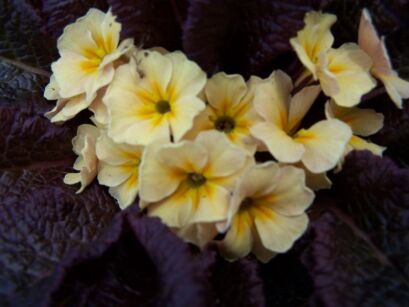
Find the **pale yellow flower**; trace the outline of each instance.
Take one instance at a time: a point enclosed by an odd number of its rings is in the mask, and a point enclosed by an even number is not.
[[[275,162],[269,162],[252,167],[245,173],[237,184],[231,199],[227,223],[228,230],[224,239],[219,246],[222,253],[228,260],[234,260],[245,256],[251,252],[262,262],[267,262],[277,253],[286,252],[305,231],[308,224],[308,218],[304,211],[311,205],[315,194],[305,186],[305,176],[303,170],[290,166],[279,167]]]
[[[326,118],[331,119],[335,118],[344,122],[351,127],[353,133],[345,149],[344,156],[346,156],[351,150],[370,150],[373,154],[381,156],[383,152],[386,148],[370,142],[362,138],[375,134],[383,127],[383,122],[384,118],[383,114],[377,112],[371,109],[364,109],[356,107],[352,108],[344,108],[338,106],[331,100],[326,103],[325,108]]]
[[[318,95],[320,90],[319,86],[309,86],[304,88],[291,98],[291,92],[293,86],[291,80],[283,71],[275,71],[267,81],[257,87],[254,100],[256,110],[264,120],[251,128],[251,133],[265,144],[270,152],[279,162],[288,163],[302,162],[312,173],[322,173],[334,167],[341,156],[351,135],[351,129],[345,124],[338,120],[326,120],[318,122],[308,129],[298,129],[301,121]]]
[[[100,164],[98,174],[98,179],[99,183],[108,186],[110,194],[117,200],[121,209],[125,208],[134,202],[139,190],[139,167],[143,152],[143,146],[123,144],[118,144],[114,142],[103,132],[96,144],[96,151]]]
[[[145,151],[140,168],[140,205],[142,209],[147,207],[148,215],[160,217],[163,222],[169,226],[179,229],[191,224],[220,222],[227,218],[227,212],[231,189],[233,188],[235,181],[249,163],[250,155],[244,150],[231,143],[226,136],[215,131],[201,132],[194,141],[185,140],[175,144],[151,144]]]
[[[185,137],[190,139],[196,137],[199,132],[207,130],[215,130],[225,134],[234,143],[244,147],[253,153],[259,142],[250,134],[250,127],[260,120],[260,116],[255,112],[253,104],[254,90],[259,80],[253,76],[247,84],[241,75],[228,75],[222,72],[214,75],[207,83],[205,89],[205,98],[208,104],[205,110],[196,118],[194,127]]]
[[[108,109],[110,120],[108,131],[109,136],[117,142],[146,145],[157,140],[169,140],[172,134],[174,141],[179,141],[192,126],[194,118],[205,108],[205,104],[198,96],[206,82],[206,75],[195,63],[187,59],[185,55],[180,52],[174,52],[163,55],[155,51],[143,51],[143,55],[137,64],[133,61],[119,67],[116,72],[115,77],[106,94],[104,101]]]
[[[50,81],[50,85],[47,87],[45,97],[49,99],[55,99],[60,98],[58,109],[66,108],[70,108],[69,115],[61,115],[61,119],[65,117],[71,117],[74,112],[78,112],[88,107],[94,99],[98,90],[108,84],[113,79],[114,73],[114,62],[133,48],[133,41],[130,39],[126,40],[119,44],[119,38],[121,26],[115,19],[111,12],[104,13],[96,9],[90,9],[86,15],[80,18],[74,23],[66,27],[61,37],[58,39],[57,46],[61,57],[55,62],[52,65],[53,76]],[[72,99],[76,99],[75,103]]]
[[[409,98],[409,82],[400,78],[395,70],[393,70],[389,56],[385,45],[385,41],[384,37],[379,37],[375,28],[372,22],[369,10],[365,9],[362,12],[359,28],[358,37],[358,42],[361,48],[372,58],[373,64],[371,71],[372,74],[383,83],[389,96],[398,108],[402,108],[402,99],[406,99]]]
[[[314,79],[317,79],[317,70],[318,56],[322,53],[326,53],[331,47],[334,41],[334,38],[330,31],[331,26],[336,22],[337,18],[335,15],[313,11],[306,14],[304,20],[305,25],[303,29],[297,33],[295,38],[290,39],[290,43],[297,54],[298,58],[314,77]]]
[[[323,91],[326,95],[332,98],[339,106],[350,107],[357,105],[360,101],[362,96],[367,93],[376,86],[376,82],[371,76],[369,72],[372,65],[372,60],[357,44],[351,43],[347,43],[336,49],[331,49],[326,53],[320,53],[319,58],[317,76]]]
[[[72,142],[73,146],[73,150],[78,156],[74,164],[73,168],[79,172],[75,173],[68,173],[64,178],[64,183],[71,185],[74,184],[80,183],[81,185],[80,189],[76,192],[78,193],[82,192],[86,186],[90,184],[96,176],[98,168],[98,161],[95,150],[96,142],[100,132],[98,128],[92,125],[86,124],[78,126],[77,134],[74,138]]]

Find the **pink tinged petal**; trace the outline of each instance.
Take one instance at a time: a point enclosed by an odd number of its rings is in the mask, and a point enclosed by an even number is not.
[[[180,173],[175,171],[175,169],[169,167],[161,162],[158,158],[158,151],[162,145],[157,143],[150,145],[145,149],[139,169],[140,183],[140,198],[142,199],[141,208],[148,206],[151,202],[157,202],[165,198],[174,193],[184,178],[182,178]]]
[[[302,159],[303,164],[313,173],[321,173],[333,168],[341,157],[345,149],[345,147],[352,135],[352,132],[349,126],[342,122],[336,119],[324,120],[315,124],[307,130],[300,130],[295,137],[295,141],[303,145],[305,149]]]
[[[305,210],[311,205],[314,198],[314,194],[310,189],[306,187],[305,180],[305,174],[303,170],[292,166],[283,166],[280,170],[280,176],[274,190],[272,190],[267,194],[264,195],[256,200],[259,201],[265,206],[269,207],[281,215],[286,216],[296,216],[304,213]]]
[[[218,245],[221,253],[227,260],[232,261],[245,256],[251,252],[253,243],[252,226],[253,221],[250,215],[246,212],[236,214],[232,222],[231,226],[222,242]]]
[[[138,193],[138,180],[137,176],[133,175],[126,180],[126,181],[119,185],[118,186],[112,187],[109,190],[110,194],[117,200],[121,209],[124,209],[130,205],[134,202]]]
[[[169,101],[177,100],[185,96],[189,97],[198,95],[202,90],[206,83],[206,75],[197,64],[192,61],[188,60],[184,54],[180,51],[176,51],[165,55],[171,61],[172,65],[172,74],[171,79],[168,86],[168,91]]]
[[[238,75],[228,75],[222,72],[216,74],[210,79],[208,81],[205,88],[206,97],[210,105],[217,110],[222,114],[226,114],[227,113],[242,100],[246,93],[247,87],[245,82],[242,76]]]
[[[388,76],[384,76],[382,75],[381,74],[380,79],[383,83],[388,94],[391,99],[395,104],[398,108],[402,108],[402,99],[406,99],[409,98],[409,82],[403,79],[399,78],[395,72]]]
[[[262,141],[267,147],[269,151],[278,161],[286,163],[292,163],[300,161],[305,151],[304,146],[298,143],[284,131],[278,127],[273,124],[267,123],[260,123],[255,125],[250,129],[253,136]]]
[[[296,95],[292,97],[290,104],[289,110],[288,127],[287,126],[288,131],[292,131],[295,129],[297,129],[301,121],[307,113],[311,107],[313,103],[319,94],[322,89],[318,86],[308,86],[299,91]]]
[[[325,107],[325,111],[327,119],[331,119],[336,118],[344,122],[350,126],[354,134],[362,136],[368,136],[374,134],[380,130],[383,126],[384,117],[383,114],[379,113],[374,110],[370,109],[363,109],[355,107],[351,108],[346,108],[338,106],[331,100],[326,103]]]
[[[308,218],[306,214],[301,214],[303,215],[289,217],[281,215],[271,210],[265,210],[259,215],[255,217],[255,224],[263,246],[272,252],[283,253],[289,250],[297,239],[304,233],[308,225]]]
[[[374,155],[382,156],[383,152],[386,148],[387,147],[380,146],[378,145],[365,140],[364,139],[357,136],[352,136],[348,144],[348,145],[352,147],[352,149],[359,150],[367,150],[371,151]]]
[[[197,190],[197,198],[195,201],[198,203],[193,203],[194,207],[194,213],[189,223],[215,222],[218,222],[227,219],[227,214],[230,197],[230,193],[224,188],[216,185],[210,184],[206,184]]]
[[[193,203],[194,197],[192,198],[189,187],[186,185],[182,184],[173,194],[166,198],[158,202],[148,205],[148,216],[154,216],[159,217],[162,221],[164,223],[170,227],[176,227],[178,228],[187,226],[190,222],[191,218],[194,213]]]
[[[286,128],[288,119],[288,110],[290,99],[290,93],[293,86],[290,77],[282,71],[279,70],[272,73],[272,75],[264,82],[257,86],[255,92],[254,103],[257,113],[268,122],[284,129]]]
[[[358,41],[359,45],[371,58],[373,62],[372,70],[375,76],[378,77],[378,74],[389,74],[392,72],[392,68],[389,56],[385,47],[384,38],[380,39],[380,38],[372,22],[370,14],[367,9],[363,9],[362,12],[359,26],[358,35]]]
[[[229,142],[226,136],[216,131],[207,131],[209,132],[204,132],[198,135],[196,142],[206,149],[208,159],[204,171],[205,176],[210,179],[214,178],[231,176],[240,171],[244,166],[246,162],[247,152]]]
[[[171,129],[173,137],[176,142],[180,140],[192,127],[194,122],[195,117],[197,117],[199,113],[205,109],[205,103],[200,99],[196,97],[189,96],[185,96],[173,102],[171,108],[171,115],[169,119]]]

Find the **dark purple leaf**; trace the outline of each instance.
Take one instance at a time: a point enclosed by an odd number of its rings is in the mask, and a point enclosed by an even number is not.
[[[293,252],[288,252],[288,253],[276,256],[267,264],[260,264],[260,274],[264,283],[264,294],[266,301],[266,306],[270,307],[289,306],[304,306],[312,293],[313,289],[312,281],[307,270],[301,262],[298,255]]]
[[[214,306],[233,307],[258,307],[265,306],[265,300],[263,290],[263,283],[259,276],[257,263],[255,260],[245,258],[232,263],[225,260],[219,256],[214,259],[216,260],[210,269],[211,273],[210,281],[212,288]]]
[[[48,68],[55,53],[55,41],[50,39],[45,30],[43,22],[36,11],[28,1],[24,0],[0,0],[0,56],[10,59],[22,62],[29,65],[39,68]]]
[[[122,38],[133,37],[135,40],[135,44],[140,47],[147,48],[160,46],[171,51],[177,49],[181,49],[181,28],[183,21],[183,12],[186,6],[186,0],[152,0],[148,1],[140,0],[107,0],[108,4],[112,7],[114,14],[118,15],[118,20],[123,24],[122,33]]]
[[[90,8],[97,8],[107,12],[108,6],[105,0],[31,0],[32,5],[39,13],[42,19],[43,25],[52,36],[49,43],[52,48],[56,48],[56,40],[62,34],[64,27],[73,22],[78,18],[86,14]]]
[[[202,266],[190,252],[188,245],[174,235],[167,227],[160,223],[159,219],[137,215],[130,210],[117,216],[103,237],[85,250],[75,252],[65,258],[62,262],[52,278],[55,284],[54,289],[43,295],[51,299],[52,305],[58,305],[62,302],[69,306],[203,306],[208,306],[205,295],[208,290],[205,286],[206,266]]]
[[[228,73],[241,73],[247,76],[251,74],[269,74],[272,70],[294,60],[294,56],[287,54],[291,49],[289,41],[303,25],[303,15],[310,10],[311,6],[302,6],[286,1],[275,1],[259,0],[255,1],[245,0],[196,0],[191,2],[184,28],[183,43],[184,49],[188,56],[197,62],[210,74],[222,70]]]
[[[354,152],[348,156],[341,172],[334,177],[334,204],[329,205],[329,211],[312,223],[314,239],[304,254],[304,261],[314,281],[315,302],[327,306],[397,306],[402,305],[409,300],[409,180],[409,169],[399,169],[389,158],[380,158],[366,151],[362,152]]]

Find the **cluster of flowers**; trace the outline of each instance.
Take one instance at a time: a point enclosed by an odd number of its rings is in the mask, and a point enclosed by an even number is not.
[[[181,52],[168,52],[161,48],[142,50],[135,47],[131,38],[119,43],[121,26],[112,14],[92,9],[86,15],[67,27],[58,41],[59,59],[52,64],[53,75],[45,91],[45,98],[57,101],[56,107],[45,115],[54,123],[68,121],[85,108],[93,112],[92,123],[79,126],[77,135],[73,140],[73,149],[78,156],[73,167],[77,172],[67,174],[63,181],[68,184],[80,184],[79,193],[97,176],[99,184],[106,185],[123,210],[138,199],[139,206],[147,215],[158,217],[180,237],[201,247],[213,240],[227,259],[233,260],[251,253],[264,263],[277,253],[287,251],[304,232],[308,224],[307,210],[314,198],[313,190],[331,187],[326,172],[342,164],[342,159],[349,151],[367,149],[380,156],[385,149],[362,138],[375,133],[383,127],[383,115],[372,110],[355,107],[364,95],[377,85],[372,76],[382,81],[392,100],[401,108],[403,98],[409,97],[409,82],[400,79],[392,68],[382,39],[378,37],[367,11],[363,12],[359,32],[359,44],[347,43],[336,49],[331,47],[334,40],[330,30],[337,16],[312,11],[305,16],[305,26],[290,42],[306,70],[294,84],[284,71],[274,71],[266,80],[253,76],[246,82],[242,76],[218,73],[210,78]],[[300,128],[302,120],[322,90],[329,99],[325,106],[326,118],[306,129]],[[276,161],[257,163],[253,155],[260,151],[269,151]]]

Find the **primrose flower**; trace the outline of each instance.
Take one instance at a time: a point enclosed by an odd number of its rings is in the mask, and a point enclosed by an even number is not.
[[[147,207],[148,215],[160,217],[163,222],[172,228],[182,228],[190,224],[201,223],[211,223],[226,220],[231,188],[233,188],[235,181],[251,161],[250,156],[247,152],[231,143],[226,136],[215,131],[201,132],[194,141],[185,140],[178,143],[162,144],[152,144],[146,148],[140,168],[140,205],[142,209]]]
[[[344,156],[353,150],[370,150],[373,154],[381,156],[383,152],[386,148],[367,141],[359,136],[366,137],[376,133],[383,127],[383,122],[384,118],[383,114],[377,112],[371,109],[364,109],[356,107],[352,108],[344,108],[338,106],[331,100],[326,103],[325,108],[326,118],[331,119],[336,118],[344,122],[351,127],[353,133],[346,147]]]
[[[302,162],[308,170],[314,173],[322,173],[334,167],[341,156],[351,135],[351,130],[347,125],[336,119],[320,121],[308,129],[298,129],[301,121],[318,95],[320,90],[319,86],[309,86],[304,88],[291,98],[290,94],[293,87],[291,79],[283,71],[275,71],[266,82],[260,84],[256,90],[254,101],[256,110],[265,121],[256,124],[250,129],[252,134],[266,145],[271,154],[281,163],[291,163]]]
[[[74,173],[68,173],[64,178],[64,183],[71,185],[74,184],[80,183],[81,186],[77,193],[81,193],[87,185],[88,186],[92,181],[95,177],[97,173],[98,167],[98,161],[95,150],[96,142],[100,132],[98,128],[92,125],[85,124],[78,127],[77,134],[72,141],[73,146],[73,150],[78,156],[74,164],[73,168],[80,172]]]
[[[74,112],[78,112],[88,107],[94,99],[99,89],[110,83],[114,75],[114,62],[133,48],[133,43],[132,39],[124,40],[118,47],[121,25],[115,21],[115,18],[110,11],[104,13],[96,9],[90,9],[86,15],[80,18],[74,23],[66,27],[62,35],[58,40],[57,46],[61,57],[57,61],[52,64],[53,75],[47,88],[45,97],[49,99],[53,97],[61,99],[55,108],[61,112],[69,114],[61,114],[61,119],[72,117]],[[66,108],[70,109],[66,111],[61,111]]]
[[[379,38],[376,30],[372,22],[369,10],[365,9],[362,12],[359,28],[358,37],[358,42],[361,48],[372,58],[373,64],[371,71],[372,74],[383,83],[388,94],[391,99],[396,105],[398,108],[402,108],[402,99],[406,99],[409,98],[409,82],[400,78],[395,70],[393,70],[391,63],[385,44],[385,38],[383,37]]]
[[[297,54],[298,57],[303,64],[314,77],[315,81],[317,78],[317,70],[318,56],[323,53],[326,53],[331,47],[334,41],[334,38],[330,31],[331,26],[336,22],[337,18],[335,15],[322,13],[322,12],[313,11],[306,13],[304,20],[305,25],[303,29],[297,33],[295,38],[290,39],[290,43]]]
[[[251,252],[262,262],[267,262],[277,253],[285,253],[305,231],[308,224],[308,218],[304,211],[311,205],[315,194],[305,186],[305,176],[303,170],[290,166],[279,167],[275,162],[269,162],[251,167],[242,177],[236,186],[231,199],[226,227],[228,230],[224,239],[219,246],[221,253],[229,260],[234,260],[245,256]]]
[[[108,186],[110,194],[117,200],[121,209],[125,208],[134,202],[139,190],[139,166],[141,161],[143,150],[143,146],[130,145],[126,144],[120,144],[114,143],[104,132],[98,140],[96,146],[96,151],[100,164],[98,175],[98,179],[99,183]]]
[[[336,49],[331,49],[326,53],[321,53],[319,56],[317,76],[323,91],[326,95],[332,98],[339,106],[350,107],[357,105],[360,101],[362,96],[372,90],[376,85],[375,80],[370,76],[369,72],[372,66],[372,60],[357,44],[351,43],[347,43]]]
[[[205,110],[196,119],[194,127],[186,136],[186,138],[194,138],[200,131],[211,130],[215,130],[225,134],[234,143],[244,147],[254,152],[258,142],[250,133],[250,127],[260,120],[259,116],[255,111],[253,105],[254,88],[258,80],[253,76],[247,84],[241,75],[228,75],[222,72],[213,76],[207,83],[205,89],[205,96],[208,104]]]
[[[116,142],[145,145],[160,139],[169,141],[172,134],[174,141],[179,141],[192,126],[194,118],[205,108],[205,104],[198,96],[206,82],[206,74],[193,62],[188,60],[185,55],[180,52],[167,53],[163,55],[155,51],[144,51],[137,67],[134,61],[119,67],[104,99],[110,118],[110,123],[108,129],[108,135]]]

